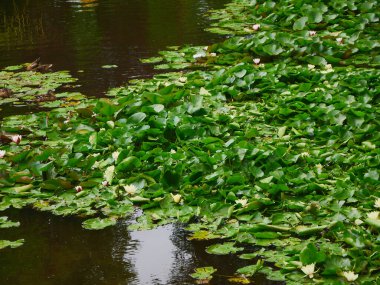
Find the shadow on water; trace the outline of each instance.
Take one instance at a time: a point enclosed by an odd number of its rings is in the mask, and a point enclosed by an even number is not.
[[[189,275],[196,267],[207,266],[213,266],[218,269],[217,276],[209,284],[229,284],[224,276],[233,274],[238,267],[248,265],[247,261],[240,260],[233,256],[220,256],[210,255],[205,252],[206,242],[191,242],[186,239],[186,234],[180,225],[170,225],[149,231],[132,232],[127,229],[131,221],[125,220],[119,222],[116,226],[97,231],[83,230],[80,219],[71,217],[62,218],[28,209],[7,211],[11,219],[21,221],[20,228],[2,229],[1,238],[14,240],[25,237],[24,245],[15,249],[5,249],[0,252],[0,284],[24,285],[28,284],[51,285],[158,285],[172,285],[195,284]],[[259,275],[254,284],[282,284],[267,281]]]
[[[204,28],[209,26],[210,22],[205,15],[208,10],[222,7],[228,0],[83,0],[40,0],[36,1],[28,0],[13,0],[11,1],[0,1],[0,69],[6,66],[29,62],[41,56],[42,62],[55,64],[53,70],[69,70],[73,76],[79,78],[81,86],[78,90],[88,96],[101,97],[109,88],[122,85],[130,79],[135,78],[149,77],[155,73],[151,65],[142,64],[139,59],[157,55],[158,50],[164,50],[168,46],[190,44],[208,44],[221,37],[205,32]],[[27,106],[11,110],[4,108],[2,117],[12,114],[27,113],[31,111]],[[102,65],[118,65],[116,69],[103,69]]]

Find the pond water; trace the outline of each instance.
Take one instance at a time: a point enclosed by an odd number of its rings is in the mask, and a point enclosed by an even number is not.
[[[0,68],[32,61],[40,56],[42,62],[54,64],[54,70],[69,70],[73,76],[79,78],[79,91],[88,96],[101,97],[111,87],[119,86],[133,78],[149,77],[155,73],[151,66],[140,63],[139,58],[154,56],[168,45],[205,44],[218,40],[218,36],[203,32],[210,22],[203,15],[209,9],[222,7],[227,0],[17,0],[0,1]],[[162,227],[152,231],[132,232],[127,229],[130,220],[120,221],[116,226],[99,231],[90,231],[82,229],[80,219],[71,217],[61,218],[27,209],[7,211],[11,218],[21,222],[21,227],[1,230],[0,239],[25,239],[25,244],[19,248],[2,250],[0,256],[0,284],[24,285],[28,284],[51,285],[75,284],[82,285],[114,285],[195,284],[189,275],[198,266],[215,266],[219,273],[210,284],[228,284],[224,275],[232,275],[236,269],[249,264],[233,256],[214,256],[206,253],[205,248],[208,244],[204,242],[191,242],[186,240],[186,234],[180,225]],[[13,114],[21,114],[36,111],[29,106],[1,109],[0,118]],[[260,276],[255,279],[255,284],[275,284]],[[102,66],[111,64],[119,66],[114,69],[103,69]]]
[[[168,46],[191,44],[208,44],[221,37],[203,31],[210,24],[205,14],[209,9],[220,8],[229,0],[68,0],[13,0],[11,1],[0,1],[0,68],[32,61],[41,56],[41,62],[54,64],[53,70],[69,70],[74,77],[78,78],[81,86],[78,90],[88,96],[103,96],[109,88],[119,86],[133,78],[150,77],[154,72],[151,65],[143,64],[138,59],[157,55],[158,50],[163,50]],[[24,106],[17,108],[4,108],[0,117],[33,111],[32,107]],[[102,65],[118,65],[116,69],[103,69]]]
[[[121,220],[116,226],[97,231],[82,230],[80,218],[68,217],[56,217],[46,213],[36,212],[30,209],[20,210],[14,210],[6,212],[11,219],[21,221],[20,228],[2,229],[1,238],[15,240],[25,237],[25,244],[19,248],[2,250],[0,256],[0,284],[23,285],[27,284],[50,285],[173,285],[195,284],[189,275],[196,267],[207,266],[213,266],[218,269],[217,274],[210,284],[229,284],[225,277],[234,273],[237,268],[250,264],[231,255],[225,256],[218,256],[207,254],[204,248],[211,243],[188,241],[181,225],[170,225],[149,231],[128,231],[127,226],[132,222],[128,220]],[[254,284],[272,285],[280,283],[266,281],[263,276],[257,276]]]

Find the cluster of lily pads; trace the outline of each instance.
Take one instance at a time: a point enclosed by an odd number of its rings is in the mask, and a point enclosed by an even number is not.
[[[218,22],[209,30],[229,35],[225,41],[205,47],[174,47],[157,57],[144,61],[155,63],[162,69],[189,68],[179,72],[168,72],[147,80],[133,80],[127,86],[111,90],[107,99],[84,100],[76,107],[70,106],[32,115],[7,117],[2,123],[2,130],[13,135],[22,135],[22,140],[1,146],[0,171],[0,210],[28,206],[59,215],[77,215],[89,218],[82,224],[89,229],[99,229],[115,224],[119,218],[133,213],[136,205],[144,211],[130,229],[147,229],[177,221],[186,223],[190,240],[216,240],[206,251],[211,254],[238,254],[241,259],[252,260],[252,265],[238,269],[231,282],[250,283],[249,278],[257,273],[264,273],[272,280],[284,281],[288,284],[376,284],[380,279],[380,191],[379,173],[380,157],[379,96],[380,92],[379,49],[379,5],[377,1],[302,1],[298,0],[262,1],[238,0],[211,14]],[[198,268],[192,276],[204,283],[211,279],[216,270],[210,267]],[[10,225],[6,218],[0,218],[0,226]]]
[[[0,94],[0,108],[27,105],[34,105],[37,107],[54,108],[69,105],[76,105],[78,101],[84,99],[83,95],[77,92],[68,92],[73,85],[77,80],[70,75],[67,71],[45,72],[27,70],[28,64],[21,64],[23,65],[10,66],[0,70],[0,92],[3,96]],[[58,90],[61,92],[56,92]]]

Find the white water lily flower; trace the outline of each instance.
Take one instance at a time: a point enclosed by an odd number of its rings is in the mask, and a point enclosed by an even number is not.
[[[344,277],[345,277],[347,281],[351,282],[356,280],[357,279],[359,275],[354,273],[353,271],[346,271],[342,273]]]
[[[194,60],[195,59],[204,57],[206,55],[203,53],[197,53],[193,55]]]
[[[316,31],[309,31],[309,36],[314,36],[318,33]]]
[[[239,199],[235,200],[236,205],[237,204],[241,204],[243,206],[241,207],[246,207],[248,202],[248,200],[246,199]]]
[[[68,119],[62,122],[65,124],[68,124],[70,121],[70,119]]]
[[[359,219],[357,219],[353,222],[357,225],[359,225],[363,224],[363,221]]]
[[[301,267],[302,272],[308,276],[309,278],[313,278],[315,271],[315,263],[311,263],[313,264],[306,265]]]
[[[309,152],[303,152],[299,155],[304,158],[305,157],[310,157],[310,156]]]
[[[376,199],[374,206],[377,208],[380,208],[380,198]]]
[[[208,50],[208,46],[206,46],[202,49],[206,51]]]
[[[256,31],[260,29],[260,24],[254,24],[252,27],[252,29]]]
[[[77,193],[78,191],[78,193],[82,191],[83,189],[83,187],[81,186],[76,186],[75,189]]]
[[[174,195],[172,194],[171,194],[172,198],[175,203],[179,203],[181,201],[181,197],[183,197],[179,194]]]
[[[257,66],[260,62],[260,58],[254,58],[253,61]]]
[[[336,40],[339,44],[343,43],[343,38],[336,38]]]
[[[0,158],[3,158],[5,156],[6,152],[5,150],[0,150]]]
[[[175,154],[176,152],[176,150],[172,149],[170,151],[171,154]]]
[[[22,136],[20,135],[13,135],[12,137],[11,135],[11,140],[17,144],[19,144],[21,142]]]
[[[308,69],[312,70],[313,69],[315,68],[315,65],[311,64],[308,64]]]
[[[120,153],[121,152],[116,151],[112,153],[112,158],[116,161],[117,160]]]
[[[211,57],[215,57],[216,55],[216,53],[211,53],[209,54]]]
[[[135,194],[137,189],[136,186],[135,186],[132,184],[128,185],[123,186],[124,190],[128,193],[126,194],[133,195]]]
[[[102,185],[104,186],[108,186],[109,184],[109,182],[107,181],[102,181]]]
[[[374,212],[367,213],[368,218],[370,219],[374,219],[374,220],[378,219],[379,215],[379,211],[372,211]]]

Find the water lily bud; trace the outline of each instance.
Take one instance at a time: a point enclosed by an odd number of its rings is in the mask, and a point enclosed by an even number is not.
[[[82,186],[76,186],[75,189],[77,193],[81,192],[83,190]]]
[[[342,44],[343,42],[343,38],[336,38],[336,41],[339,43],[337,44]]]
[[[315,271],[315,263],[314,263],[304,266],[301,267],[302,272],[308,276],[309,278],[313,278]]]
[[[370,219],[371,219],[375,220],[378,219],[379,215],[379,212],[377,211],[372,211],[374,212],[367,213],[367,217]]]
[[[380,198],[376,199],[374,206],[377,208],[380,208]],[[1,153],[0,156],[1,158]]]
[[[256,31],[260,29],[260,24],[255,24],[252,26],[253,30],[255,30]]]
[[[5,150],[0,150],[0,158],[3,158],[5,156],[6,152]]]
[[[20,135],[15,135],[11,136],[11,140],[15,143],[18,144],[21,142],[22,136]]]
[[[359,275],[354,273],[353,271],[346,271],[341,274],[346,278],[346,280],[349,282],[355,281],[358,277]]]
[[[126,194],[133,195],[135,194],[137,189],[136,186],[135,186],[132,184],[128,185],[123,186],[124,190],[128,193]]]
[[[309,31],[309,36],[314,36],[318,33],[316,31]]]
[[[179,203],[181,201],[181,197],[183,197],[179,194],[175,194],[177,195],[170,194],[172,195],[172,198],[175,203]]]
[[[108,186],[109,184],[109,182],[107,181],[102,181],[102,185],[104,186]]]
[[[257,66],[260,62],[260,58],[254,58],[253,61]]]

